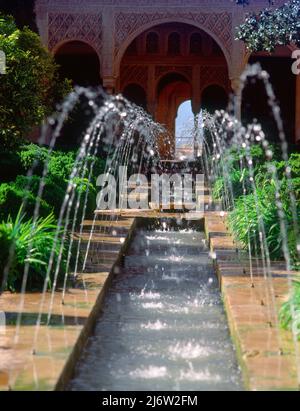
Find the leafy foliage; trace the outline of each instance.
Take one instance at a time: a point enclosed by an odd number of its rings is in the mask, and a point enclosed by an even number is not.
[[[261,247],[259,234],[262,230],[261,225],[263,224],[266,235],[266,241],[271,258],[275,260],[283,258],[282,251],[282,236],[280,230],[279,218],[275,198],[275,191],[274,186],[271,186],[258,189],[256,195],[252,193],[237,199],[234,210],[230,213],[229,220],[230,227],[237,239],[247,248],[250,240],[251,251],[260,253]],[[293,234],[293,221],[289,207],[284,207],[285,216],[288,228],[287,231]],[[295,236],[289,236],[289,248],[291,252],[291,256],[295,258],[295,264],[297,257]]]
[[[244,179],[244,185],[249,186],[249,178],[248,173],[237,170],[232,170],[229,175],[228,174],[226,178],[220,177],[215,181],[213,189],[212,194],[214,200],[220,200],[226,196],[226,189],[232,189],[232,194],[234,198],[240,197],[243,193],[243,185],[242,183]]]
[[[11,173],[11,181],[0,184],[0,221],[4,221],[0,226],[0,260],[1,272],[6,265],[10,250],[12,246],[16,248],[15,257],[9,275],[6,287],[12,291],[20,289],[24,267],[27,258],[26,254],[32,238],[34,238],[30,252],[30,265],[28,289],[35,289],[40,287],[44,280],[53,243],[54,233],[57,227],[57,221],[65,196],[71,173],[75,165],[76,151],[54,151],[50,153],[46,148],[33,144],[27,144],[19,148],[17,152],[7,151],[7,165],[17,163],[17,170],[21,170],[25,174],[35,164],[34,175],[30,176],[21,174],[16,176]],[[87,193],[86,216],[92,216],[96,205],[96,197],[95,180],[104,170],[105,164],[104,160],[90,156],[86,158],[87,162],[85,170],[81,177],[74,178],[73,182],[76,186],[77,196],[81,195],[81,199],[77,215],[78,222],[83,216],[84,201]],[[33,227],[32,218],[36,204],[40,200],[40,218],[37,224]],[[43,182],[43,194],[41,200],[38,196],[45,164],[48,166],[48,173]],[[94,166],[92,180],[89,181],[88,176],[92,161]],[[58,241],[55,251],[55,258],[54,265],[57,259],[60,245]],[[64,257],[67,250],[68,239],[64,247]],[[26,199],[26,207],[22,208],[23,200]],[[65,258],[63,257],[62,267],[64,268]],[[71,219],[74,214],[75,202],[74,204]],[[83,168],[83,162],[78,166]],[[48,285],[51,287],[51,277]],[[5,151],[2,156],[5,158]],[[0,285],[2,281],[0,277]]]
[[[6,219],[9,214],[13,219],[17,216],[19,209],[24,200],[26,200],[26,211],[29,215],[33,215],[37,199],[35,195],[28,189],[19,186],[14,183],[5,183],[0,185],[0,220]],[[52,208],[45,200],[41,200],[40,211],[40,215],[45,216],[51,212]]]
[[[0,141],[3,147],[13,147],[17,144],[30,133],[33,127],[40,124],[46,116],[50,114],[53,110],[57,101],[61,100],[66,93],[70,90],[70,83],[66,80],[62,82],[59,78],[58,69],[51,54],[42,46],[39,36],[25,27],[21,30],[17,28],[15,23],[11,17],[5,17],[0,15],[0,50],[5,51],[6,57],[7,71],[5,75],[0,76],[0,116],[2,124],[0,131]]]
[[[249,15],[244,23],[238,28],[237,39],[245,42],[247,47],[251,52],[256,51],[273,51],[277,45],[288,45],[293,43],[300,47],[300,5],[299,0],[291,0],[282,6],[274,10],[264,10],[257,15],[253,14]]]
[[[276,154],[273,161],[266,161],[264,151],[260,145],[256,144],[251,146],[251,157],[253,161],[255,194],[249,178],[249,170],[245,167],[242,173],[240,166],[240,158],[245,156],[244,150],[238,150],[235,146],[229,149],[222,155],[222,161],[226,161],[226,168],[215,182],[213,188],[213,198],[224,201],[232,191],[234,202],[234,208],[230,210],[229,221],[231,230],[238,241],[248,248],[250,242],[251,251],[261,253],[260,234],[263,225],[265,232],[265,241],[272,259],[283,259],[282,242],[282,234],[280,230],[280,222],[278,212],[276,189],[278,187],[280,200],[282,204],[282,210],[286,224],[288,247],[295,269],[299,269],[300,265],[297,248],[291,208],[290,190],[291,186],[296,197],[298,218],[300,222],[300,153],[291,153],[287,164],[283,161],[274,160],[278,157],[276,148],[272,147],[272,151]],[[287,165],[290,170],[291,179],[288,181],[286,173]],[[275,169],[275,174],[270,172],[270,165]],[[243,195],[243,188],[246,188],[246,195]]]
[[[283,328],[289,330],[293,330],[300,340],[300,281],[294,281],[293,286],[292,293],[289,300],[281,306],[280,315],[280,321]]]
[[[45,216],[52,212],[58,218],[66,192],[70,177],[75,163],[76,155],[75,151],[64,152],[60,151],[53,151],[50,155],[48,150],[35,144],[28,144],[21,147],[18,152],[11,156],[12,168],[15,161],[18,165],[17,170],[21,169],[24,175],[35,164],[34,175],[30,177],[23,175],[12,176],[10,183],[6,182],[0,185],[0,218],[4,219],[8,217],[8,213],[15,218],[25,197],[26,199],[26,208],[22,211],[31,217],[33,214],[42,177],[45,163],[48,165],[48,173],[42,185],[44,185],[40,208],[40,215]],[[87,199],[86,216],[88,217],[92,215],[95,209],[96,203],[96,191],[95,186],[96,178],[104,171],[105,165],[105,160],[91,156],[87,158],[86,169],[82,177],[78,177],[74,178],[73,182],[76,186],[77,193],[81,195],[81,201],[78,213],[78,220],[83,214],[84,200],[87,192]],[[88,176],[89,170],[92,163],[94,163],[92,179],[89,183]],[[83,166],[82,162],[79,167]]]
[[[30,289],[41,287],[44,282],[47,273],[48,263],[54,244],[56,225],[55,217],[51,214],[45,218],[40,218],[34,225],[32,219],[25,221],[25,216],[20,209],[14,221],[9,215],[8,219],[0,224],[0,264],[3,268],[7,265],[11,248],[15,250],[14,256],[7,279],[6,288],[12,291],[18,290],[21,288],[24,266],[28,261],[30,268],[28,280]],[[55,262],[58,258],[60,245],[58,241],[54,249]],[[50,276],[48,285],[51,289],[52,280],[52,276]],[[0,279],[2,285],[3,278]]]
[[[226,173],[224,172],[227,176],[221,175],[214,183],[212,195],[214,200],[220,200],[226,196],[226,192],[232,189],[233,198],[237,198],[243,194],[243,188],[250,189],[249,172],[246,168],[241,172],[240,163],[241,159],[246,159],[246,150],[243,148],[238,148],[234,146],[224,152],[222,156],[222,160],[226,165]],[[250,149],[250,155],[253,162],[253,166],[256,171],[265,161],[265,153],[260,144],[253,144]],[[272,151],[276,151],[274,147]]]

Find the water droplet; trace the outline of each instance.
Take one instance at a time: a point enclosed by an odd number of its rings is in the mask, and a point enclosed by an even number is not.
[[[215,252],[210,252],[209,255],[210,258],[214,260],[216,260],[217,256]]]

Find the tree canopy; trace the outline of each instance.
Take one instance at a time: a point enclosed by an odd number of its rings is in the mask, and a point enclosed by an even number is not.
[[[266,9],[258,14],[251,14],[247,17],[245,22],[238,28],[237,39],[243,41],[246,45],[249,51],[255,52],[262,51],[273,51],[277,45],[288,45],[292,43],[299,47],[300,45],[300,0],[292,0],[282,6],[274,10]]]
[[[0,76],[0,142],[2,146],[12,146],[28,136],[33,126],[41,124],[44,118],[54,110],[56,102],[62,99],[65,94],[70,90],[70,83],[66,80],[59,80],[58,68],[51,54],[42,45],[39,36],[28,28],[18,29],[12,17],[5,17],[0,15],[0,49],[6,54],[6,74]]]

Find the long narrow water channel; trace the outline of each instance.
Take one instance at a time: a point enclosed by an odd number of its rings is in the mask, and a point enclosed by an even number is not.
[[[230,339],[225,313],[203,232],[192,229],[167,230],[165,223],[159,228],[138,229],[131,244],[123,266],[115,276],[112,285],[104,303],[103,312],[98,320],[94,334],[90,339],[77,368],[75,377],[70,385],[69,390],[115,390],[119,391],[188,390],[243,390],[241,377],[232,343]]]

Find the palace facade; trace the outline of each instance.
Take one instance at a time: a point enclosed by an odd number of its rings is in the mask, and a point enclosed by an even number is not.
[[[295,76],[288,68],[291,63],[291,50],[287,47],[278,49],[275,54],[248,55],[242,42],[235,40],[236,27],[244,21],[246,13],[253,10],[258,11],[267,6],[267,0],[252,0],[250,6],[243,7],[230,0],[81,0],[36,0],[37,25],[44,44],[52,51],[62,68],[63,74],[73,79],[75,83],[87,85],[101,84],[110,93],[122,92],[128,98],[142,106],[152,114],[156,120],[164,124],[173,133],[178,106],[184,101],[190,98],[194,113],[198,113],[201,107],[210,107],[215,104],[216,108],[226,106],[229,92],[234,92],[238,95],[240,88],[239,78],[249,60],[257,61],[261,60],[267,67],[282,67],[282,74],[287,76],[287,84],[281,92],[284,115],[289,126],[293,141],[300,140],[300,76]],[[284,1],[275,0],[274,7],[284,3]],[[274,78],[280,83],[277,72]],[[290,109],[285,108],[289,101]]]

